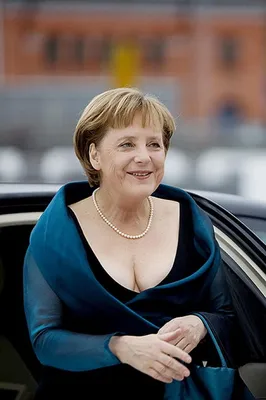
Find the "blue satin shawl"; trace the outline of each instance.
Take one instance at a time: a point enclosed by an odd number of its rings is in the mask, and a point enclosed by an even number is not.
[[[93,190],[86,181],[68,183],[60,188],[42,215],[31,233],[29,245],[23,269],[27,272],[33,259],[42,277],[62,303],[67,312],[77,323],[82,334],[86,334],[86,341],[91,344],[91,354],[88,354],[86,369],[96,369],[121,363],[110,351],[108,345],[110,338],[115,334],[120,333],[130,335],[144,335],[157,332],[164,323],[174,317],[185,315],[189,313],[205,311],[201,308],[207,292],[218,270],[221,260],[219,247],[215,239],[212,223],[209,218],[198,206],[191,196],[183,190],[165,185],[159,185],[153,196],[180,202],[185,200],[190,208],[192,217],[194,234],[191,238],[197,251],[204,261],[195,272],[181,280],[167,284],[163,284],[143,291],[131,300],[125,304],[120,301],[108,292],[96,279],[90,267],[83,244],[74,222],[68,211],[67,194],[70,191],[77,193],[77,201],[91,195]],[[34,325],[34,316],[28,316],[28,320],[31,336],[36,341],[44,327]],[[44,361],[48,365],[54,365],[50,360]],[[62,335],[66,334],[61,326]]]

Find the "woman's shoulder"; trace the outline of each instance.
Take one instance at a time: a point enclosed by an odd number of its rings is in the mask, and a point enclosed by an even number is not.
[[[186,195],[188,196],[181,196],[174,200],[166,198],[161,197],[153,196],[152,197],[154,204],[155,209],[159,210],[161,215],[165,217],[169,216],[171,217],[184,215],[184,218],[191,218],[192,216],[192,210],[190,206],[189,198],[189,194]]]
[[[162,218],[169,217],[178,216],[180,213],[181,207],[181,203],[177,201],[155,197],[152,197],[154,205],[154,207],[158,215],[159,214]]]
[[[176,209],[176,208],[189,206],[189,201],[191,197],[187,192],[182,189],[175,188],[173,187],[169,187],[174,190],[178,190],[178,192],[174,194],[176,195],[174,196],[169,196],[169,193],[159,192],[155,192],[152,196],[152,198],[155,204],[157,203],[160,207],[167,209]]]
[[[86,198],[70,204],[68,204],[68,208],[78,217],[81,218],[85,216],[87,216],[87,217],[92,213],[93,209],[93,204],[90,196]]]

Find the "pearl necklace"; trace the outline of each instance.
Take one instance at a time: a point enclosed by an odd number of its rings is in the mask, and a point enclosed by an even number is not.
[[[152,199],[149,195],[148,199],[150,206],[150,210],[148,222],[147,226],[145,230],[145,231],[138,235],[131,235],[123,233],[106,218],[100,209],[97,203],[95,195],[99,188],[98,188],[96,189],[95,189],[92,195],[93,202],[97,211],[106,224],[110,226],[114,231],[123,237],[127,238],[128,239],[138,239],[143,237],[149,231],[151,224],[153,216],[154,211]]]

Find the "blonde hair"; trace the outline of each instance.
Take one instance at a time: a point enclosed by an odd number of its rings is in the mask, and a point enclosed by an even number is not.
[[[90,186],[96,186],[100,184],[100,173],[94,169],[90,161],[89,150],[91,144],[94,143],[97,148],[109,128],[119,129],[127,127],[131,125],[136,114],[140,112],[142,119],[142,126],[145,127],[151,125],[162,130],[164,146],[167,152],[170,144],[170,140],[175,130],[175,122],[173,117],[165,105],[161,103],[158,99],[150,95],[144,94],[139,89],[127,88],[118,88],[103,92],[92,99],[83,112],[76,126],[73,142],[75,152],[87,176]]]

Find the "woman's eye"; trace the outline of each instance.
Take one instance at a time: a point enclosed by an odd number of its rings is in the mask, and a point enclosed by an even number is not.
[[[133,145],[133,144],[129,142],[128,142],[121,144],[120,147],[126,148],[134,146]]]
[[[161,147],[159,143],[155,142],[154,142],[149,145],[153,147],[160,148]]]

